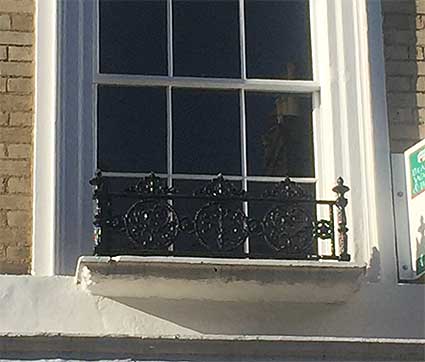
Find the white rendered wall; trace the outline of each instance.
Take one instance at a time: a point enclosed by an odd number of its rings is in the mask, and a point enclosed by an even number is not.
[[[66,334],[73,335],[119,335],[153,337],[166,336],[232,335],[319,336],[405,338],[425,338],[424,287],[417,285],[398,285],[386,282],[372,283],[365,285],[348,303],[339,305],[314,304],[213,302],[181,300],[161,300],[152,298],[147,300],[113,299],[92,296],[81,290],[72,277],[1,276],[0,281],[0,335]]]

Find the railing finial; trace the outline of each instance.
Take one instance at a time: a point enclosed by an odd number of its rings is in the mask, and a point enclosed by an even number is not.
[[[335,204],[337,208],[337,216],[339,240],[339,248],[340,254],[339,258],[343,261],[350,261],[350,256],[348,253],[348,238],[347,233],[348,231],[346,213],[345,209],[349,201],[345,198],[345,194],[351,189],[348,186],[344,185],[344,181],[342,177],[337,178],[337,185],[332,190],[337,194],[337,198]]]

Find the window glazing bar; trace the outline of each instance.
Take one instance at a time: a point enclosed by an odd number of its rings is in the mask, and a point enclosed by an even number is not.
[[[93,74],[95,75],[100,73],[100,55],[99,57],[100,51],[99,53],[100,45],[100,28],[99,24],[100,20],[99,13],[100,13],[99,8],[100,5],[98,0],[97,2],[96,0],[94,8],[93,23],[93,29],[95,32],[93,43],[93,54],[94,58],[93,65]]]
[[[317,0],[309,0],[309,10],[310,34],[311,44],[312,64],[313,80],[319,81],[319,54],[317,36],[321,36],[318,30],[317,21],[318,17],[317,12]]]
[[[241,136],[241,160],[242,182],[242,189],[248,192],[247,169],[247,143],[246,120],[245,94],[245,91],[240,89],[240,114]],[[249,238],[247,238],[244,244],[244,251],[247,255],[249,252]],[[245,215],[249,216],[248,203],[244,201],[243,206],[243,210]]]
[[[167,166],[168,180],[167,178],[168,187],[172,187],[172,179],[170,176],[173,172],[173,167],[172,160],[173,162],[172,139],[172,131],[173,127],[172,120],[172,87],[168,85],[167,90]],[[168,77],[173,77],[173,7],[172,0],[167,0],[167,51],[168,73]]]
[[[237,175],[223,175],[224,179],[235,181],[241,181],[245,180],[248,182],[278,182],[282,181],[286,177],[268,176],[247,176],[245,177]],[[170,177],[177,180],[210,180],[218,176],[216,174],[212,174],[208,175],[204,174],[175,174],[155,173],[155,175],[162,178],[166,178]],[[151,174],[148,172],[122,172],[102,171],[102,175],[109,177],[115,177],[138,178],[145,177]],[[290,177],[291,180],[298,183],[316,183],[318,178],[305,177]]]
[[[245,92],[246,90],[242,89],[240,91],[240,116],[241,138],[241,161],[242,183],[242,189],[248,192],[247,169],[247,145],[246,122]],[[240,51],[241,73],[241,79],[246,81],[246,53],[245,30],[245,7],[244,0],[239,0],[239,18],[240,40]],[[244,243],[244,252],[249,255],[249,238],[247,238]],[[248,214],[249,210],[247,202],[243,202],[243,210],[245,215],[249,216]]]
[[[312,93],[320,90],[319,82],[313,81],[289,80],[253,79],[245,79],[208,78],[188,77],[149,76],[138,75],[118,74],[98,74],[93,81],[97,84],[131,86],[149,86],[187,88],[222,89],[242,89],[246,91],[262,91],[279,92],[302,93]]]
[[[173,144],[172,133],[173,128],[172,121],[172,88],[167,86],[167,163],[168,183],[168,187],[172,187],[172,177],[170,176],[173,172],[173,147],[172,142]]]
[[[167,0],[167,50],[168,72],[168,76],[172,77],[173,75],[173,23],[172,4],[172,0]]]
[[[94,5],[93,28],[94,34],[92,40],[92,55],[93,59],[92,66],[92,72],[91,76],[94,78],[96,74],[98,74],[100,70],[100,66],[99,45],[100,41],[99,20],[99,1],[96,1]],[[94,132],[93,148],[94,152],[94,163],[96,170],[98,167],[98,94],[97,83],[93,81],[92,88],[92,102],[93,106],[92,111],[92,116]]]
[[[241,78],[245,80],[246,78],[246,45],[245,38],[246,40],[245,33],[245,1],[243,0],[239,0],[239,16],[240,38],[240,49],[241,71]]]

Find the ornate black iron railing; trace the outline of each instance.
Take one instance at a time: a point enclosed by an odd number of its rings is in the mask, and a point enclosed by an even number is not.
[[[116,178],[104,176],[99,170],[96,175],[90,182],[94,187],[93,197],[96,204],[94,221],[95,231],[95,254],[112,256],[117,255],[160,255],[292,259],[334,259],[348,262],[351,258],[347,251],[347,230],[345,208],[348,202],[344,194],[350,190],[339,177],[333,190],[337,196],[335,200],[317,200],[304,190],[302,186],[287,178],[260,194],[243,191],[220,175],[207,183],[201,188],[190,193],[186,193],[167,187],[165,179],[161,179],[153,174],[139,180],[136,184],[123,186]],[[327,208],[328,219],[317,219],[317,206]],[[327,243],[329,252],[325,255],[318,255],[319,242]],[[246,209],[252,210],[247,217]]]

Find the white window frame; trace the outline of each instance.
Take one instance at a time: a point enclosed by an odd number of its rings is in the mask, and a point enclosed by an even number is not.
[[[338,1],[332,0],[314,0],[310,2],[314,81],[277,81],[241,80],[243,89],[255,89],[260,81],[272,90],[298,92],[313,91],[316,177],[318,197],[333,197],[332,190],[337,176],[341,175],[352,189],[349,194],[348,223],[350,228],[349,249],[353,264],[367,262],[371,251],[381,237],[391,237],[392,221],[383,221],[381,215],[387,206],[385,195],[390,189],[388,136],[386,117],[375,117],[372,105],[369,45],[368,33],[367,0]],[[87,55],[95,59],[93,52],[81,36],[88,27],[95,33],[95,25],[84,17],[84,6],[93,2],[72,1],[79,5],[64,9],[60,0],[36,0],[36,106],[34,180],[33,274],[50,275],[73,272],[78,255],[90,255],[93,247],[88,238],[92,231],[81,221],[92,220],[91,203],[87,196],[91,191],[88,182],[95,165],[93,147],[86,141],[94,135],[94,125],[87,126],[83,121],[84,117],[94,118],[96,100],[83,91],[85,78],[97,73],[95,66],[84,68]],[[75,21],[64,24],[60,15],[70,10]],[[187,86],[202,87],[203,81],[180,79]],[[133,76],[126,81],[141,84],[147,80]],[[104,81],[117,82],[113,75],[101,75]],[[69,70],[65,74],[61,65],[66,63]],[[388,164],[388,172],[378,163]],[[180,82],[176,78],[163,81]],[[383,130],[382,134],[376,134],[375,129]],[[224,79],[217,86],[223,87]],[[70,67],[76,72],[69,72]]]

